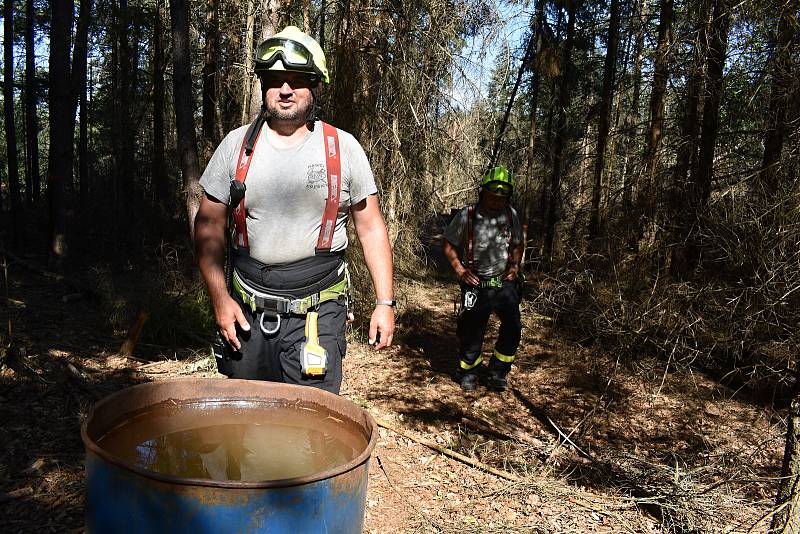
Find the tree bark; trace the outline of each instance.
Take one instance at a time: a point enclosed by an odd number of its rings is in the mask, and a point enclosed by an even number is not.
[[[715,146],[719,127],[720,107],[724,82],[723,73],[727,49],[728,30],[730,21],[730,12],[725,0],[714,0],[712,20],[710,27],[708,50],[706,61],[707,81],[704,98],[703,114],[699,149],[697,177],[693,179],[688,201],[688,214],[694,220],[698,220],[710,197],[713,178]],[[686,262],[685,268],[691,271],[698,263],[701,252],[696,233],[687,241]]]
[[[243,82],[241,90],[242,103],[240,123],[243,124],[249,122],[251,117],[254,113],[250,108],[252,99],[251,98],[252,86],[259,81],[252,75],[253,69],[254,46],[253,45],[255,20],[255,0],[247,0],[246,4],[247,8],[246,16],[245,29],[244,44],[242,52],[242,58],[244,66]]]
[[[656,215],[657,197],[657,178],[661,171],[661,149],[665,112],[666,91],[669,74],[669,67],[672,36],[673,0],[661,0],[660,17],[658,31],[658,42],[655,60],[653,82],[650,103],[650,125],[647,138],[647,144],[644,161],[645,170],[643,183],[638,192],[639,198],[638,204],[641,216],[639,224],[639,234],[640,238],[648,229],[653,234]]]
[[[219,123],[217,116],[218,112],[217,82],[218,60],[220,52],[219,35],[219,5],[218,0],[206,0],[206,24],[203,72],[202,142],[203,158],[207,161],[211,156],[220,139],[221,132],[216,131],[215,125]]]
[[[608,137],[613,97],[618,43],[619,23],[619,0],[611,0],[610,9],[610,15],[606,54],[604,66],[602,91],[598,123],[597,146],[594,171],[594,179],[591,204],[591,211],[589,227],[589,240],[592,241],[600,235],[600,203],[603,172],[605,165],[605,154]]]
[[[73,19],[73,2],[69,0],[52,0],[51,5],[52,14],[51,23],[49,67],[49,115],[50,141],[47,184],[50,218],[50,245],[51,261],[59,264],[67,255],[66,237],[66,185],[72,178],[73,123],[70,119],[70,112],[72,105],[71,85],[64,81],[70,79],[70,35]]]
[[[181,165],[190,239],[194,240],[194,220],[198,210],[202,191],[199,182],[200,172],[197,147],[197,136],[194,124],[194,101],[192,90],[189,39],[189,0],[170,0],[170,7],[172,30],[173,58],[173,88],[175,107],[178,153]]]
[[[74,131],[75,115],[80,103],[85,101],[85,97],[87,86],[87,64],[89,24],[92,10],[92,0],[81,0],[77,24],[72,61],[71,84],[71,96],[70,121]],[[86,128],[85,122],[81,122],[79,133],[79,147],[80,153],[79,162],[79,190],[81,194],[81,201],[85,200],[86,185],[88,168],[86,160],[88,150],[85,146]],[[70,153],[70,165],[72,165],[74,152]]]
[[[797,19],[788,1],[782,3],[777,32],[774,42],[775,47],[772,65],[772,84],[770,98],[769,111],[766,118],[766,130],[764,138],[764,150],[761,168],[759,172],[759,179],[767,199],[772,199],[779,187],[777,170],[786,134],[786,122],[789,105],[789,96],[793,70],[791,50],[793,38],[797,40]]]
[[[537,61],[540,56],[543,46],[544,37],[543,33],[544,11],[546,0],[537,0],[536,7],[536,13],[533,31],[535,32],[535,46],[532,59],[531,80],[529,99],[530,114],[529,123],[528,144],[526,172],[529,184],[533,184],[533,175],[535,163],[535,149],[537,137],[537,120],[538,104],[541,78],[537,66]],[[524,199],[523,218],[527,222],[530,217],[530,204],[529,200],[530,194]]]
[[[695,219],[695,214],[686,209],[689,193],[693,186],[690,180],[695,180],[697,176],[697,150],[699,141],[701,92],[705,68],[704,57],[709,25],[710,0],[700,0],[697,4],[696,18],[698,29],[694,44],[693,57],[685,92],[680,144],[677,153],[668,205],[668,227],[672,237],[670,243],[685,243]],[[685,246],[672,245],[667,256],[668,271],[674,278],[681,279],[688,275],[687,250]]]
[[[776,500],[776,512],[773,516],[769,532],[773,534],[794,534],[800,532],[800,389],[797,382],[800,378],[797,376],[792,400],[787,418],[787,426],[785,448],[781,476],[781,481]]]
[[[39,150],[38,139],[39,130],[38,119],[36,111],[38,103],[38,85],[36,77],[35,54],[35,13],[33,0],[26,0],[25,49],[26,47],[25,82],[26,159],[25,173],[26,177],[26,196],[28,203],[36,203],[39,199],[41,186],[40,179]]]
[[[14,13],[12,0],[5,0],[3,13],[4,27],[4,62],[3,102],[6,138],[7,175],[10,199],[12,244],[18,249],[24,241],[24,237],[21,233],[24,229],[21,219],[22,213],[18,161],[18,155],[14,109],[14,60],[13,56],[14,32]]]
[[[563,169],[563,155],[567,139],[567,113],[570,105],[571,95],[572,62],[571,58],[574,41],[575,16],[580,0],[567,3],[568,13],[567,33],[563,53],[563,72],[558,91],[558,116],[556,130],[556,135],[549,189],[549,198],[545,220],[544,261],[547,269],[552,266],[555,229],[558,218],[561,176]]]
[[[262,0],[260,8],[261,14],[259,38],[258,42],[252,44],[251,56],[254,56],[257,45],[276,33],[288,13],[287,5],[281,5],[281,0]],[[249,93],[249,111],[248,122],[253,120],[261,108],[263,101],[263,97],[261,89],[260,81],[257,76],[252,78]]]
[[[165,63],[163,40],[163,28],[161,6],[156,4],[154,15],[153,44],[153,144],[152,172],[153,186],[156,203],[163,207],[171,206],[166,168],[165,151],[165,122],[164,118],[165,102],[165,79],[164,75]]]
[[[119,82],[118,103],[116,107],[119,111],[119,118],[117,134],[121,142],[117,171],[122,208],[120,212],[125,217],[122,221],[122,228],[125,233],[129,218],[126,215],[134,198],[134,180],[136,168],[134,158],[135,136],[135,128],[132,118],[132,103],[136,97],[135,90],[135,75],[138,59],[133,52],[138,48],[130,30],[132,18],[128,0],[120,0],[119,9],[119,31],[117,35],[119,54]]]
[[[623,212],[627,216],[631,214],[632,210],[634,179],[630,169],[634,166],[627,163],[631,160],[640,129],[639,124],[640,119],[639,115],[642,78],[642,61],[646,21],[647,0],[639,0],[639,8],[636,23],[636,38],[634,47],[632,75],[630,77],[630,83],[633,89],[631,104],[626,110],[624,119],[625,141],[624,147],[626,164],[623,174],[623,181],[622,202]]]
[[[695,193],[693,205],[698,210],[705,206],[710,196],[713,177],[713,168],[717,134],[719,128],[720,106],[723,89],[723,72],[727,51],[727,44],[730,13],[725,0],[714,0],[713,12],[707,62],[707,84],[705,93],[700,145],[699,162],[699,174],[695,183],[698,189]]]
[[[87,88],[85,84],[79,96],[79,106],[78,111],[79,131],[78,153],[79,161],[79,192],[81,202],[85,205],[88,199],[90,175],[89,172],[89,150],[88,133],[89,113],[87,95]]]

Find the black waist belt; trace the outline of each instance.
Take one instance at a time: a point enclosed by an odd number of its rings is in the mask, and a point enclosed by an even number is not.
[[[319,293],[345,278],[344,256],[343,252],[334,252],[322,253],[312,257],[289,263],[269,265],[254,259],[246,253],[239,251],[235,251],[233,261],[235,271],[246,284],[258,291],[274,295],[295,298],[304,298],[310,295]]]

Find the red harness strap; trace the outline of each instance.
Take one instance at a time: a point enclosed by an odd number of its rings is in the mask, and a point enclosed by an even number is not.
[[[328,192],[325,203],[319,236],[315,249],[317,253],[331,250],[340,200],[341,182],[341,165],[338,132],[336,128],[322,121],[325,156],[326,160]],[[246,224],[246,217],[245,198],[242,198],[238,205],[233,209],[234,231],[234,242],[237,248],[249,249],[249,243]],[[241,147],[235,176],[235,180],[243,184],[245,182],[256,145],[260,136],[260,130],[256,135],[251,151],[246,150],[248,135],[246,135]]]
[[[474,258],[474,219],[476,215],[476,206],[468,206],[467,211],[467,240],[465,254],[466,267],[474,272],[474,267],[475,263]],[[513,235],[513,220],[511,207],[507,205],[506,208],[507,222],[509,230],[509,238],[508,257],[507,261],[511,261],[511,246]]]
[[[328,192],[319,235],[316,247],[316,252],[327,251],[331,249],[340,199],[341,179],[341,165],[338,132],[335,127],[323,122],[323,132],[327,174]]]

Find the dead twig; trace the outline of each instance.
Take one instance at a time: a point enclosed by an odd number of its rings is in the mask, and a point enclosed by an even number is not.
[[[382,420],[376,418],[376,421],[379,426],[398,434],[437,451],[447,456],[460,461],[474,467],[511,481],[518,482],[522,480],[520,477],[508,472],[496,469],[477,460],[470,458],[422,437],[405,430],[396,427]]]

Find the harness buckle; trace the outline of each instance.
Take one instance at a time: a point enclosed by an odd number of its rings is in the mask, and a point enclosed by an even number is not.
[[[288,302],[289,306],[288,311],[293,314],[304,315],[308,313],[308,312],[313,306],[310,302],[310,297],[305,299],[299,299],[293,300]]]

